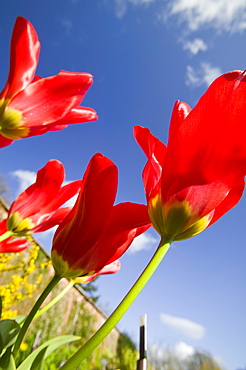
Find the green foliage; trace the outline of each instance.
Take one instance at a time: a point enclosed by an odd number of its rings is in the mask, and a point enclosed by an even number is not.
[[[210,356],[206,354],[200,353],[196,353],[188,359],[187,362],[186,366],[187,370],[221,370],[221,369],[214,359]]]
[[[176,355],[172,351],[163,349],[162,355],[158,354],[158,348],[157,351],[153,350],[149,350],[149,355],[150,361],[154,367],[155,370],[221,370],[221,368],[216,362],[211,355],[206,354],[197,352],[193,355],[188,356],[186,359],[181,359]]]
[[[94,284],[98,277],[97,278],[92,281],[94,282],[90,282],[86,284],[82,285],[82,288],[92,301],[94,303],[96,303],[98,300],[100,296],[95,296],[94,294],[98,289],[96,285]]]
[[[117,348],[117,367],[122,370],[135,370],[138,357],[138,351],[136,350],[136,346],[135,344],[127,334],[123,333],[119,336]]]
[[[61,337],[57,337],[53,338],[46,342],[41,345],[28,356],[21,364],[18,368],[18,370],[39,370],[43,368],[41,365],[44,361],[46,357],[47,357],[54,351],[62,345],[73,341],[77,341],[81,337],[71,336],[59,336]]]
[[[4,349],[7,348],[13,344],[18,333],[20,329],[20,328],[19,324],[16,321],[7,319],[5,320],[0,321],[0,355]]]

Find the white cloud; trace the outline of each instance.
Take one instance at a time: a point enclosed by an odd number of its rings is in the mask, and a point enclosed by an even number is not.
[[[186,75],[186,83],[188,86],[197,87],[203,85],[209,86],[215,78],[216,78],[222,74],[222,70],[218,67],[214,67],[209,63],[204,63],[206,62],[202,63],[201,62],[200,68],[196,70],[192,67],[191,66],[187,66]]]
[[[188,50],[191,54],[195,55],[200,51],[206,51],[208,48],[207,44],[201,39],[197,38],[192,41],[187,41],[189,40],[183,41],[182,40],[184,50]]]
[[[205,328],[201,325],[197,323],[187,319],[173,316],[166,314],[163,313],[159,315],[163,324],[168,325],[168,326],[177,330],[181,333],[190,338],[193,339],[197,340],[202,338],[205,334]]]
[[[150,250],[153,246],[157,247],[158,243],[158,240],[149,233],[144,233],[135,238],[127,253],[132,254],[134,254],[140,251],[145,250]]]
[[[164,19],[165,20],[169,17],[177,16],[180,23],[185,23],[189,31],[196,31],[203,27],[209,27],[221,31],[233,33],[242,31],[246,29],[246,4],[245,0],[198,0],[174,0],[168,2],[168,11],[165,10]]]
[[[17,170],[11,173],[14,177],[16,177],[19,183],[17,194],[19,194],[25,190],[28,187],[35,182],[36,178],[36,173],[31,171],[25,170]]]
[[[176,343],[173,349],[174,354],[180,359],[183,360],[187,359],[186,358],[195,354],[195,350],[192,346],[185,343],[186,342],[181,341],[181,342]]]
[[[159,6],[157,18],[167,23],[169,18],[177,18],[179,23],[182,23],[186,25],[187,31],[191,32],[196,31],[202,28],[210,28],[215,29],[219,32],[223,31],[232,33],[243,32],[246,28],[246,4],[245,0],[175,0],[169,0],[160,2],[156,0],[114,0],[116,17],[120,18],[124,16],[127,10],[129,4],[141,6],[148,5],[151,3],[155,3]]]
[[[166,361],[168,362],[170,356],[175,355],[178,359],[182,361],[189,357],[190,356],[194,355],[196,351],[195,351],[194,347],[182,341],[181,341],[170,347],[163,348],[163,347],[157,344],[152,344],[149,349],[151,359],[157,360],[157,362]]]

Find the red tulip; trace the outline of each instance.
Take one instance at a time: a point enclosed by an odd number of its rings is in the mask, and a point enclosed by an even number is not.
[[[5,87],[0,95],[0,148],[10,144],[15,140],[35,135],[39,135],[49,131],[65,128],[68,124],[75,123],[92,121],[97,119],[96,113],[93,109],[81,107],[79,105],[93,81],[92,75],[88,73],[77,73],[62,71],[57,75],[45,78],[34,77],[38,62],[40,47],[40,43],[36,32],[31,23],[24,18],[18,17],[15,24],[11,42],[10,70],[7,82]]]
[[[86,277],[90,275],[102,273],[100,271],[118,259],[128,248],[136,236],[142,233],[151,226],[148,215],[147,206],[133,203],[121,203],[117,205],[113,205],[116,196],[118,179],[117,181],[118,171],[116,165],[110,160],[100,154],[96,154],[92,158],[88,166],[83,179],[81,190],[76,203],[71,211],[58,228],[54,236],[51,256],[53,264],[57,274],[62,277],[74,277],[79,276]]]
[[[43,168],[38,171],[36,182],[19,195],[17,198],[12,204],[8,212],[7,225],[8,230],[14,235],[19,236],[27,235],[36,232],[44,231],[56,225],[60,224],[70,211],[71,207],[60,208],[62,205],[79,192],[81,185],[81,181],[75,181],[65,186],[61,186],[64,180],[65,174],[63,166],[58,160],[50,160]]]
[[[192,111],[186,103],[176,102],[173,112],[170,126],[168,146],[167,147],[150,133],[148,129],[141,127],[135,127],[135,138],[146,154],[148,161],[143,172],[143,178],[149,210],[149,214],[153,225],[160,235],[175,240],[181,240],[189,238],[199,233],[212,224],[239,202],[244,189],[244,177],[246,170],[245,120],[246,112],[246,75],[238,70],[226,74],[215,80]]]
[[[28,246],[28,241],[24,238],[19,237],[15,238],[11,237],[8,237],[8,238],[0,242],[0,253],[17,252],[19,252],[27,248]],[[4,234],[8,231],[7,228],[6,224],[6,220],[1,220],[0,223],[0,235]]]

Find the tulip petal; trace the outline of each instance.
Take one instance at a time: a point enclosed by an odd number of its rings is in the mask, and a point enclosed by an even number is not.
[[[29,133],[28,132],[28,137],[33,136],[40,135],[45,133],[49,131],[58,131],[64,129],[70,124],[82,123],[87,122],[93,121],[98,119],[98,117],[94,109],[90,108],[80,107],[81,106],[74,108],[63,118],[51,124],[47,124],[44,126],[37,126],[31,127]]]
[[[11,107],[22,112],[26,127],[31,127],[36,125],[40,126],[40,124],[45,125],[56,122],[64,117],[74,108],[80,104],[93,81],[91,73],[77,73],[61,71],[58,75],[37,80],[29,85],[10,101],[9,107]]]
[[[121,267],[121,264],[119,260],[117,260],[112,263],[103,267],[103,268],[96,273],[94,273],[94,274],[82,277],[83,278],[77,278],[76,281],[77,283],[77,279],[78,279],[78,283],[85,284],[92,281],[93,280],[100,275],[109,274],[115,273],[119,271]],[[79,280],[81,279],[81,283]]]
[[[0,253],[13,253],[19,252],[27,248],[28,246],[28,241],[24,238],[16,238],[10,237],[1,242],[0,243]],[[7,230],[6,221],[6,219],[0,221],[0,235],[4,234]]]
[[[135,237],[147,230],[151,226],[148,214],[148,209],[145,205],[130,203],[120,203],[112,208],[112,211],[103,231],[99,238],[92,248],[86,250],[80,259],[74,260],[73,269],[79,269],[81,265],[88,274],[91,271],[97,271],[121,257],[129,247],[133,241]]]
[[[10,139],[9,139],[1,135],[0,136],[0,148],[2,148],[11,144],[15,141]]]
[[[11,206],[9,212],[9,216],[15,212],[19,212],[19,213],[23,219],[30,216],[47,205],[48,205],[59,192],[61,185],[64,181],[65,173],[62,163],[56,160],[50,160],[43,168],[38,171],[37,176],[36,182],[19,195],[16,199]]]
[[[42,232],[43,232],[56,226],[61,224],[61,223],[70,212],[72,208],[73,207],[63,207],[59,209],[58,209],[54,212],[50,214],[39,214],[34,216],[36,217],[32,217],[32,221],[37,225],[33,228],[33,233]]]
[[[209,226],[213,224],[215,222],[228,211],[234,207],[239,201],[243,193],[245,185],[244,178],[244,176],[242,176],[241,181],[237,182],[239,183],[231,189],[228,194],[223,201],[219,204],[215,210],[214,214]]]
[[[166,146],[158,139],[153,135],[151,133],[149,129],[139,126],[134,126],[134,136],[137,142],[140,146],[146,155],[148,160],[144,169],[143,174],[143,179],[147,200],[155,196],[160,190],[160,181],[162,173],[162,164],[164,160],[166,151]]]
[[[71,211],[72,207],[68,207],[58,208],[60,207],[74,196],[79,192],[81,188],[82,182],[81,180],[77,180],[67,185],[62,187],[52,201],[51,201],[38,212],[32,216],[32,221],[36,226],[32,232],[41,232],[60,224],[67,215]]]
[[[240,71],[236,71],[225,74],[214,81],[192,111],[188,115],[170,139],[168,144],[168,148],[164,165],[165,171],[165,182],[163,179],[163,193],[175,194],[183,188],[196,184],[204,184],[213,182],[231,173],[245,173],[246,159],[246,149],[244,135],[238,134],[245,131],[245,125],[246,107],[245,103],[246,97],[246,75]],[[171,131],[175,131],[176,123]],[[173,125],[173,119],[170,124]]]
[[[22,17],[18,17],[15,24],[12,36],[11,44],[10,65],[10,69],[8,78],[7,83],[0,97],[3,98],[10,99],[26,87],[32,80],[34,76],[36,69],[38,61],[40,49],[40,43],[36,32],[34,28],[31,23]]]
[[[73,264],[78,259],[77,254],[78,244],[84,248],[86,253],[87,249],[92,247],[99,237],[109,216],[115,199],[117,188],[117,168],[112,161],[98,153],[93,156],[88,166],[83,179],[83,185],[75,206],[56,231],[53,242],[53,250],[56,250],[59,255],[63,255],[63,259],[69,261],[69,265]],[[69,250],[66,249],[66,245],[69,241]]]

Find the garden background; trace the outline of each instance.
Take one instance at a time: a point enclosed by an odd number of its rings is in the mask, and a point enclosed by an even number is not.
[[[169,120],[174,102],[178,99],[185,101],[193,107],[210,82],[222,73],[236,69],[245,69],[246,63],[245,35],[246,31],[246,6],[244,0],[234,2],[223,0],[219,2],[204,0],[191,2],[187,0],[46,0],[39,2],[28,0],[11,0],[1,5],[0,22],[0,34],[1,66],[0,83],[4,87],[8,73],[10,37],[16,17],[20,15],[29,19],[37,30],[42,46],[38,74],[44,77],[58,73],[62,69],[72,71],[93,73],[95,81],[82,104],[97,109],[99,121],[69,127],[63,131],[18,141],[2,150],[1,173],[10,190],[6,200],[12,200],[34,180],[35,174],[50,158],[60,159],[65,166],[68,181],[80,179],[91,156],[99,151],[114,161],[119,168],[119,189],[117,201],[145,202],[141,174],[145,159],[140,149],[133,139],[132,128],[135,124],[146,126],[160,139],[167,142]],[[229,370],[241,369],[246,366],[245,346],[246,308],[245,277],[246,240],[245,231],[245,197],[240,203],[217,223],[200,235],[181,243],[174,243],[165,260],[119,325],[119,329],[126,332],[137,342],[139,316],[148,313],[148,343],[158,349],[161,354],[165,348],[171,348],[183,359],[198,349],[211,353]],[[160,237],[151,229],[134,242],[130,250],[122,259],[122,270],[115,275],[100,277],[96,283],[100,297],[98,304],[108,314],[112,311],[140,273],[152,254]],[[50,249],[52,235],[48,234],[36,236],[46,250]]]

